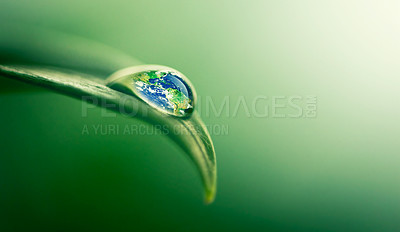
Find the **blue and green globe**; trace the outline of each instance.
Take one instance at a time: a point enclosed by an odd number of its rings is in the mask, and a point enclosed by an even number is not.
[[[193,111],[193,92],[184,80],[176,74],[166,71],[146,71],[137,73],[133,75],[134,91],[139,97],[152,106],[177,116],[185,116],[189,114]]]

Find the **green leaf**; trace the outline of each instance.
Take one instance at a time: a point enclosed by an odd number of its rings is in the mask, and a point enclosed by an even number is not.
[[[29,66],[23,65],[0,65],[0,75],[6,77],[43,87],[57,92],[83,100],[96,105],[102,107],[112,110],[130,117],[137,118],[163,129],[165,133],[192,159],[198,170],[202,179],[205,191],[205,201],[208,203],[212,202],[215,196],[216,188],[216,162],[215,153],[212,141],[208,132],[197,112],[194,112],[192,116],[188,118],[179,118],[164,114],[153,108],[137,98],[109,88],[105,84],[104,79],[80,72],[72,71],[68,69],[64,69],[34,65]],[[171,130],[181,132],[176,133]]]

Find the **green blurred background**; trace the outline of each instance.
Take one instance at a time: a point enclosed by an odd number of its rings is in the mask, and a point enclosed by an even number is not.
[[[223,231],[400,231],[400,110],[399,106],[400,88],[400,3],[395,1],[185,1],[100,1],[2,0],[0,4],[0,21],[26,23],[82,36],[117,48],[145,62],[171,66],[186,74],[193,81],[202,102],[208,95],[218,107],[228,95],[231,103],[229,114],[205,114],[205,103],[199,109],[207,125],[228,125],[228,135],[212,135],[218,159],[218,193],[214,204],[204,206],[200,179],[192,164],[182,151],[166,137],[161,135],[81,135],[84,125],[143,125],[138,121],[121,116],[103,117],[101,108],[90,109],[88,117],[82,117],[82,103],[78,100],[49,92],[10,93],[0,95],[1,110],[0,117],[0,231]],[[256,117],[252,110],[249,117],[242,106],[237,114],[231,113],[242,96],[250,104],[258,96],[267,96],[268,100],[258,102],[257,111],[270,107],[272,96],[317,96],[317,116],[313,118],[298,118]]]

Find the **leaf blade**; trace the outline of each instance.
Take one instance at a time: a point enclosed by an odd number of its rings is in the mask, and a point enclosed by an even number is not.
[[[0,75],[6,77],[37,85],[63,94],[69,96],[88,101],[93,104],[118,112],[130,117],[134,115],[126,112],[135,112],[134,117],[153,125],[158,125],[169,130],[167,134],[189,156],[196,166],[202,180],[205,193],[205,202],[210,203],[214,200],[216,192],[216,161],[215,152],[211,138],[204,124],[196,112],[189,118],[184,119],[166,115],[154,109],[139,99],[112,89],[106,86],[103,79],[97,78],[90,75],[52,67],[13,65],[0,65]],[[181,133],[175,133],[177,125]]]

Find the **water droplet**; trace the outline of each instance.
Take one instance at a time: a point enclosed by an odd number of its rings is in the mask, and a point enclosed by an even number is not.
[[[111,88],[121,91],[121,89],[125,89],[129,90],[124,92],[138,97],[145,102],[155,108],[165,113],[176,116],[183,117],[189,116],[194,111],[194,93],[189,83],[183,75],[171,69],[149,69],[151,70],[140,71],[128,74],[120,75],[117,73],[110,78],[112,80],[107,85]]]

